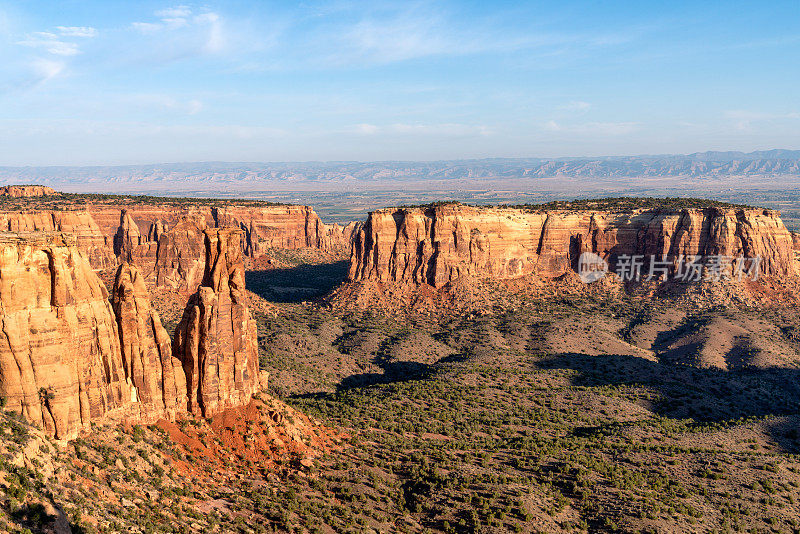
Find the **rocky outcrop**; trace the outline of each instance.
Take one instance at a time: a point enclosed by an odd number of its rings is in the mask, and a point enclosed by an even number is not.
[[[377,210],[371,213],[363,227],[354,235],[349,276],[351,280],[370,280],[440,287],[464,275],[499,278],[510,278],[528,274],[553,277],[575,270],[581,253],[592,252],[605,259],[613,271],[620,257],[637,254],[675,261],[680,255],[761,257],[761,274],[776,276],[794,275],[797,270],[792,251],[792,237],[781,221],[778,213],[770,210],[722,208],[673,210],[639,210],[627,212],[583,211],[564,210],[541,212],[508,208],[482,208],[449,204],[419,208]]]
[[[7,186],[0,187],[0,196],[8,196],[17,198],[30,197],[38,197],[58,194],[53,188],[39,185],[9,185]]]
[[[111,301],[103,283],[68,234],[42,232],[22,233],[0,233],[0,397],[6,399],[6,409],[19,412],[55,438],[71,439],[94,422],[127,420],[151,424],[160,418],[174,419],[184,414],[210,415],[248,402],[260,385],[255,324],[247,308],[239,230],[213,230],[203,233],[204,268],[203,284],[191,299],[173,344],[152,307],[143,277],[136,267],[124,262],[117,271]]]
[[[142,243],[142,235],[138,227],[132,217],[128,214],[127,210],[122,210],[120,217],[120,223],[114,238],[114,254],[123,261],[128,262],[132,262],[135,249]]]
[[[151,423],[160,418],[174,419],[178,415],[185,412],[187,406],[186,381],[181,361],[172,355],[171,340],[156,311],[151,308],[150,297],[143,278],[135,266],[124,262],[117,271],[112,297],[113,307],[118,328],[124,371],[137,392],[138,410],[138,420]]]
[[[105,269],[114,267],[117,261],[112,249],[110,237],[106,238],[100,228],[88,212],[80,211],[12,211],[0,213],[0,231],[17,232],[61,232],[74,236],[76,247],[85,254],[91,265],[95,269]]]
[[[244,268],[241,249],[241,232],[234,229],[209,229],[204,232],[205,266],[203,282],[189,302],[174,337],[174,352],[183,362],[188,391],[189,411],[194,414],[209,417],[227,408],[248,402],[259,386],[258,353],[256,343],[256,325],[249,312],[244,286]]]
[[[181,294],[188,295],[195,291],[203,279],[206,258],[204,246],[204,232],[206,228],[205,219],[194,216],[185,218],[179,222],[170,230],[160,235],[155,247],[149,241],[146,250],[140,250],[134,261],[149,265],[150,259],[154,260],[153,264],[152,279],[155,286],[169,288]]]
[[[106,288],[75,245],[74,239],[67,235],[37,232],[28,234],[0,234],[0,318],[3,334],[0,338],[0,395],[6,399],[6,409],[17,411],[52,435],[61,439],[74,437],[78,431],[110,414],[120,413],[136,399],[136,390],[125,374],[116,322]]]
[[[164,234],[169,231],[169,226],[159,218],[150,225],[147,236],[147,241],[154,242],[158,242],[160,238]]]

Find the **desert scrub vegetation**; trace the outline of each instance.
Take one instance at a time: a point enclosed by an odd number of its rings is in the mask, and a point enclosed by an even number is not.
[[[155,426],[105,427],[59,451],[53,447],[55,474],[41,470],[43,483],[72,523],[87,532],[279,532],[781,532],[794,532],[800,525],[800,414],[794,369],[704,370],[629,354],[552,350],[570,336],[592,340],[601,330],[625,346],[634,342],[636,329],[658,318],[664,310],[622,296],[598,301],[583,297],[528,302],[511,311],[443,317],[387,317],[379,313],[342,313],[312,305],[288,304],[277,314],[257,317],[262,368],[270,371],[270,383],[287,403],[349,436],[345,447],[328,451],[312,464],[284,463],[267,470],[234,455],[212,465],[199,450],[183,448]],[[219,437],[205,432],[206,422],[191,420],[177,426],[207,442],[219,444]],[[15,493],[33,505],[36,493],[11,476]],[[7,451],[22,447],[7,429]],[[776,314],[763,318],[786,325],[792,317]],[[690,316],[705,323],[722,310]],[[189,474],[181,465],[200,466]]]
[[[662,310],[632,306],[623,299],[600,303],[574,299],[532,304],[512,313],[410,322],[377,316],[293,315],[261,328],[292,331],[304,342],[327,348],[307,360],[303,351],[286,347],[282,358],[288,362],[314,362],[332,372],[318,385],[311,380],[283,391],[287,402],[332,426],[352,431],[351,448],[329,455],[316,471],[320,478],[312,486],[331,488],[337,503],[373,529],[393,521],[393,530],[453,532],[505,531],[588,532],[655,532],[703,528],[712,531],[792,531],[798,519],[793,510],[798,498],[798,433],[785,428],[800,409],[780,371],[727,372],[672,365],[621,355],[556,354],[547,350],[547,329],[578,316],[606,316],[621,340],[629,336],[629,326],[648,322]],[[432,346],[412,347],[400,344],[421,332],[450,349],[443,357],[430,358]],[[425,373],[391,374],[388,364],[425,361]],[[356,369],[380,376],[351,386],[347,372]],[[350,528],[326,514],[322,521],[331,528]],[[330,388],[337,375],[342,377],[338,387]]]

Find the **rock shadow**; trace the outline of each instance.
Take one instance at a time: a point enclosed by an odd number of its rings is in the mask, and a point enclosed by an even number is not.
[[[338,261],[333,263],[317,264],[305,264],[289,268],[247,271],[245,275],[246,288],[268,301],[278,303],[294,303],[318,299],[331,291],[345,280],[347,276],[349,265],[348,261]]]
[[[352,375],[344,378],[337,387],[338,390],[345,390],[354,388],[371,386],[381,384],[387,384],[427,378],[431,372],[431,366],[416,362],[401,361],[397,362],[393,362],[382,365],[383,373],[364,373]]]
[[[702,368],[651,361],[632,356],[620,355],[591,356],[573,353],[560,353],[537,362],[536,366],[543,369],[570,369],[580,373],[572,379],[575,386],[618,386],[631,385],[642,386],[656,390],[662,399],[651,406],[652,412],[665,417],[684,420],[690,419],[699,424],[733,422],[751,417],[781,416],[796,423],[800,418],[800,370],[780,368],[757,369],[751,368],[724,370],[713,368]],[[766,425],[773,439],[788,452],[800,453],[800,441],[797,426],[784,422]],[[613,423],[600,428],[576,429],[577,433],[614,432],[614,427],[625,426],[621,423]]]

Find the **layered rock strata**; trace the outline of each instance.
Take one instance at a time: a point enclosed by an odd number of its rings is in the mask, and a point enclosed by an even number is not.
[[[348,250],[350,235],[341,225],[325,225],[311,207],[305,206],[286,205],[250,206],[233,204],[218,207],[197,205],[189,205],[182,209],[160,205],[130,206],[124,210],[138,227],[139,235],[148,236],[147,241],[158,241],[157,237],[149,234],[154,227],[165,226],[173,228],[182,221],[189,219],[203,222],[202,226],[212,228],[237,228],[242,230],[242,247],[246,258],[256,258],[271,249],[297,249],[309,247],[329,251]],[[94,206],[88,208],[105,235],[114,236],[119,230],[121,209],[112,207]]]
[[[180,290],[187,294],[193,293],[200,281],[196,278],[186,277],[199,272],[202,277],[203,266],[193,270],[192,264],[202,259],[202,246],[194,247],[198,242],[202,245],[202,229],[230,227],[242,229],[242,247],[247,261],[257,260],[271,249],[298,249],[307,247],[335,253],[348,252],[353,226],[327,225],[322,223],[314,210],[306,206],[240,206],[234,205],[219,207],[188,203],[183,207],[153,204],[132,205],[123,209],[113,205],[87,203],[81,209],[16,211],[0,212],[0,230],[15,232],[36,231],[66,232],[77,236],[77,247],[85,253],[95,270],[113,269],[122,261],[136,263],[150,284]],[[161,256],[159,246],[164,235],[170,235]]]
[[[84,211],[15,211],[0,213],[0,231],[15,232],[61,232],[74,236],[76,247],[85,254],[93,268],[98,269],[112,268],[118,263],[112,246],[113,240],[111,236],[105,236],[90,214]]]
[[[182,414],[212,415],[222,409],[247,403],[259,386],[255,323],[250,315],[244,291],[244,271],[239,230],[214,230],[203,233],[204,269],[202,285],[191,300],[176,336],[175,351],[157,313],[152,309],[144,278],[135,266],[124,262],[118,269],[111,297],[71,235],[50,232],[12,233],[0,232],[0,328],[0,396],[6,400],[6,409],[16,411],[58,439],[71,439],[94,422],[127,420],[149,424],[160,418],[174,419]]]
[[[440,287],[464,275],[498,278],[510,278],[528,274],[555,277],[575,270],[581,253],[591,251],[607,261],[613,271],[619,258],[629,255],[651,256],[673,262],[680,257],[721,255],[734,257],[761,258],[760,274],[772,276],[787,276],[797,274],[792,237],[775,211],[755,209],[730,209],[640,210],[628,212],[586,211],[561,211],[538,212],[509,208],[480,208],[454,204],[419,208],[377,210],[371,213],[363,227],[354,235],[349,278],[354,281],[365,280]]]
[[[71,438],[91,423],[115,412],[121,412],[137,399],[135,388],[126,375],[116,323],[106,288],[78,249],[70,236],[38,232],[29,234],[0,234],[0,323],[4,332],[0,339],[0,395],[6,399],[6,409],[20,412],[29,420],[57,438]]]
[[[189,398],[189,411],[194,414],[209,417],[226,408],[247,402],[259,388],[258,354],[256,342],[256,323],[250,315],[244,290],[244,265],[242,260],[240,231],[233,229],[209,229],[204,232],[206,259],[203,282],[189,302],[174,337],[174,352],[183,362]]]

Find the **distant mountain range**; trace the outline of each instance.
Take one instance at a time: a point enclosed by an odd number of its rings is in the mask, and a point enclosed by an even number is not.
[[[239,190],[344,187],[366,186],[437,182],[441,187],[453,182],[480,183],[526,182],[549,178],[589,178],[616,182],[630,178],[703,178],[800,176],[800,150],[770,150],[751,152],[704,152],[685,155],[650,155],[607,157],[543,158],[506,158],[420,162],[398,161],[366,162],[311,162],[243,163],[209,162],[114,166],[68,167],[0,167],[0,183],[39,183],[68,190],[79,186],[105,191],[232,189]]]

